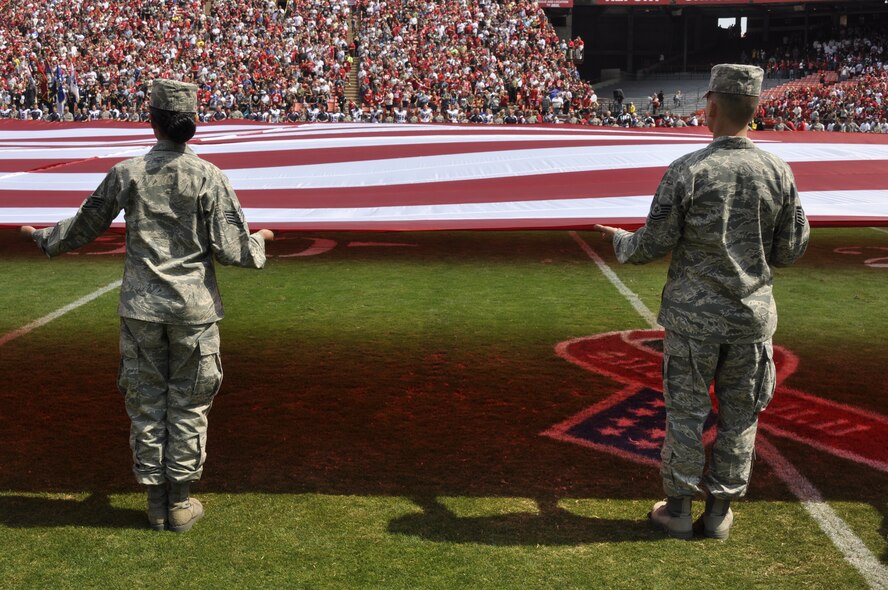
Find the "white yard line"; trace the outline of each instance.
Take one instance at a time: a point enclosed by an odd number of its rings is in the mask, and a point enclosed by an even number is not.
[[[880,232],[884,233],[888,233],[888,229],[880,227],[871,227],[870,229]]]
[[[775,473],[788,487],[799,500],[811,516],[851,565],[864,577],[867,583],[873,590],[888,589],[888,567],[882,564],[845,522],[834,512],[814,485],[808,480],[759,432],[757,440],[761,455]],[[574,239],[619,291],[639,313],[652,329],[657,327],[655,316],[644,304],[619,278],[597,253],[575,232],[571,230],[570,235]]]
[[[569,233],[601,271],[617,289],[629,302],[632,306],[652,328],[658,328],[656,317],[647,307],[634,292],[627,287],[597,253],[574,231],[570,231]]]
[[[860,572],[872,589],[888,589],[888,570],[835,512],[823,498],[821,494],[779,451],[770,441],[758,433],[756,448],[762,457],[801,502],[803,506],[833,543],[842,553],[845,559]]]
[[[15,339],[25,335],[37,329],[75,309],[93,301],[102,295],[121,286],[122,280],[117,280],[67,305],[52,312],[51,313],[7,334],[0,336],[0,347]]]

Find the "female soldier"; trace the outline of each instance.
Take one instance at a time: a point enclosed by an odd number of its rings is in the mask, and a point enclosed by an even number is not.
[[[119,307],[121,359],[118,382],[131,423],[130,439],[137,482],[147,486],[149,525],[156,530],[187,531],[204,514],[200,501],[189,497],[190,483],[200,478],[205,458],[207,417],[222,380],[217,322],[224,316],[214,271],[213,256],[221,263],[261,269],[265,263],[265,240],[273,240],[273,232],[264,229],[250,235],[237,198],[225,175],[215,166],[197,157],[185,143],[196,133],[196,86],[171,80],[155,80],[150,97],[150,119],[157,143],[147,154],[115,165],[73,218],[62,220],[53,227],[36,230],[28,225],[22,228],[50,258],[83,246],[106,231],[122,209],[125,213],[126,252]]]

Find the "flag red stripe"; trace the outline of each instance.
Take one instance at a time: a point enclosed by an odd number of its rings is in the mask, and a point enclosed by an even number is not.
[[[493,220],[480,219],[476,220],[432,220],[410,221],[369,221],[361,220],[353,222],[275,222],[263,223],[262,226],[277,231],[348,231],[352,230],[373,231],[483,230],[569,229],[590,230],[595,223],[603,222],[629,230],[634,230],[644,225],[644,218],[611,217],[609,218],[583,219],[568,218],[560,219],[541,219],[537,218]],[[864,217],[850,218],[839,216],[809,216],[809,222],[814,227],[859,227],[884,226],[888,221],[888,217]],[[113,224],[111,230],[123,232],[123,224]],[[8,227],[20,225],[0,222],[0,227]],[[46,227],[46,223],[38,223],[37,226]]]
[[[664,168],[640,168],[629,170],[614,170],[552,174],[428,183],[334,188],[237,190],[238,197],[243,207],[306,208],[338,208],[446,204],[604,197],[652,194],[663,174]],[[31,191],[24,193],[17,191],[0,190],[0,207],[20,206],[47,207],[79,206],[89,193],[74,191]]]
[[[799,191],[865,190],[881,190],[886,188],[885,167],[885,162],[876,160],[858,160],[854,161],[798,162],[790,164]]]
[[[244,207],[304,208],[332,208],[445,204],[552,199],[592,198],[653,195],[666,168],[660,167],[604,170],[440,182],[358,187],[291,189],[241,189],[236,192]],[[885,188],[884,162],[876,161],[832,162],[802,162],[791,165],[800,191],[856,190],[880,190]],[[89,193],[80,191],[22,191],[0,190],[0,206],[78,207]]]

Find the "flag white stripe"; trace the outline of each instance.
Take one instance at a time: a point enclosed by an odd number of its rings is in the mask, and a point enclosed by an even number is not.
[[[504,177],[515,178],[523,176],[655,167],[665,167],[680,156],[700,148],[704,144],[670,145],[641,150],[636,146],[587,146],[497,151],[302,165],[229,169],[225,171],[235,190],[331,188],[361,187],[487,179]],[[813,144],[768,144],[765,148],[791,163],[805,161],[888,160],[888,146]],[[90,192],[102,181],[104,173],[29,173],[0,179],[0,189],[20,191],[57,190]]]
[[[610,147],[606,150],[595,148],[561,148],[516,150],[414,157],[303,165],[230,169],[225,171],[235,190],[334,188],[361,187],[487,179],[501,177],[511,178],[530,175],[600,170],[661,165],[694,148],[677,150],[667,150],[670,154],[665,160],[660,154],[662,145],[655,150],[639,151],[637,147]],[[57,190],[90,192],[103,180],[104,173],[31,173],[0,180],[0,189],[20,191]]]
[[[119,127],[97,127],[87,125],[80,127],[70,127],[66,128],[58,127],[36,127],[32,130],[9,130],[0,129],[0,141],[23,139],[32,139],[36,136],[48,139],[64,139],[105,135],[124,137],[137,137],[154,138],[152,129],[147,125]],[[198,135],[210,132],[214,133],[231,132],[257,131],[262,130],[262,126],[244,125],[214,125],[210,127],[198,127]]]
[[[650,207],[652,195],[579,199],[561,199],[401,206],[334,208],[302,208],[244,207],[245,217],[250,224],[277,223],[360,222],[436,220],[445,221],[507,220],[512,219],[567,219],[605,221],[612,219],[644,221]],[[808,216],[841,217],[846,219],[885,217],[884,204],[888,198],[888,191],[824,191],[799,193]],[[52,223],[76,214],[76,207],[0,207],[0,223],[11,224],[36,223]],[[114,222],[121,225],[124,221],[122,212]]]
[[[492,135],[467,136],[463,135],[437,135],[423,136],[421,144],[417,145],[417,136],[389,136],[302,138],[275,138],[266,140],[223,144],[189,144],[193,151],[200,155],[273,151],[290,151],[347,148],[364,148],[388,146],[415,145],[419,153],[424,145],[469,144],[487,145],[493,143],[504,143],[504,149],[512,142],[559,141],[571,142],[608,141],[638,142],[638,137],[615,137],[564,135],[560,134],[543,136],[524,135]],[[3,147],[0,141],[0,160],[29,159],[43,159],[74,160],[92,157],[105,157],[124,146],[133,145],[134,142],[107,142],[85,142],[81,144],[45,142],[39,143],[17,144],[12,147]],[[698,137],[674,137],[652,136],[644,139],[648,142],[694,142],[695,150],[704,145]],[[143,142],[141,155],[147,152],[154,144],[153,140]],[[236,139],[237,136],[220,136],[209,139],[222,140]]]

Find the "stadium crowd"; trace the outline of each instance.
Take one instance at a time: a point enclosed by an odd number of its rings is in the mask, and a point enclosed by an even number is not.
[[[427,0],[217,0],[128,0],[122,3],[105,0],[52,0],[8,5],[6,18],[10,25],[0,29],[0,118],[76,121],[104,119],[147,121],[148,89],[153,78],[163,77],[193,82],[199,86],[199,118],[204,122],[240,118],[272,122],[320,121],[518,123],[562,123],[631,127],[701,125],[698,115],[678,117],[660,105],[641,112],[631,103],[604,104],[591,85],[580,79],[575,65],[583,60],[583,40],[559,39],[540,6],[532,0],[461,0],[446,2]],[[787,88],[781,97],[763,100],[756,122],[759,128],[821,129],[887,132],[885,34],[852,31],[844,37],[778,52],[754,51],[751,57],[773,75],[804,73],[834,71],[838,83]],[[356,91],[351,100],[346,89],[351,85]]]
[[[838,29],[829,39],[816,39],[809,44],[802,43],[798,37],[784,37],[779,44],[769,49],[759,48],[753,49],[750,56],[742,52],[740,60],[763,67],[766,77],[777,78],[793,78],[807,76],[814,73],[837,72],[839,82],[846,80],[853,76],[872,74],[884,65],[886,46],[888,35],[880,31],[857,26]]]
[[[752,52],[752,62],[764,68],[767,75],[779,78],[809,77],[814,79],[813,84],[786,84],[778,96],[762,99],[755,121],[757,128],[772,128],[778,130],[803,130],[888,133],[888,33],[857,27],[843,30],[833,38],[815,41],[806,47],[785,40],[779,51],[756,50]]]
[[[755,120],[756,127],[764,129],[771,128],[779,131],[788,130],[799,130],[888,133],[888,75],[883,71],[881,75],[866,74],[834,85],[815,85],[786,89],[780,97],[761,101]]]
[[[291,0],[283,4],[261,0],[213,0],[210,12],[197,0],[129,0],[125,2],[74,0],[10,5],[6,16],[11,24],[0,31],[0,116],[52,120],[88,120],[95,119],[146,120],[147,96],[151,80],[162,77],[198,83],[201,120],[217,120],[235,116],[261,118],[271,122],[285,119],[290,108],[323,103],[340,96],[350,71],[348,33],[351,10],[347,0]]]
[[[591,86],[579,78],[575,62],[582,60],[583,42],[579,38],[569,41],[558,38],[541,8],[534,1],[522,0],[506,3],[487,0],[452,2],[434,2],[430,0],[371,0],[360,5],[361,17],[362,64],[359,73],[361,103],[379,116],[393,115],[395,121],[417,120],[424,122],[555,122],[556,118],[580,118],[598,107],[598,98]]]

